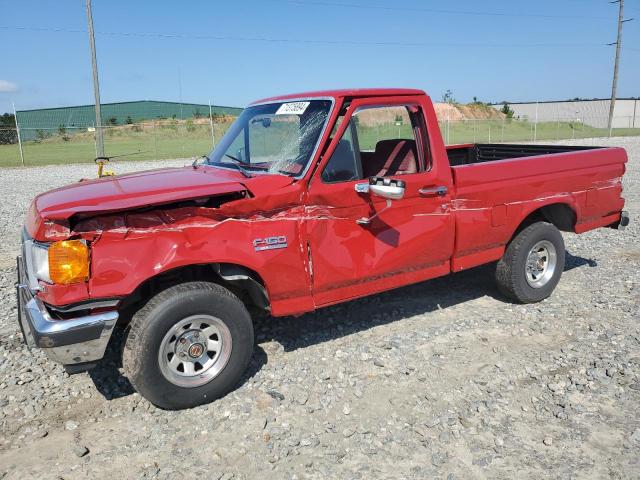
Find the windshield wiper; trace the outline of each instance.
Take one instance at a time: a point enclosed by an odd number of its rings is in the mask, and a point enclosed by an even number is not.
[[[234,164],[239,171],[246,177],[248,178],[252,178],[254,176],[249,173],[249,171],[244,168],[243,165],[247,165],[239,159],[229,154],[224,153],[226,154],[223,155],[234,161]]]

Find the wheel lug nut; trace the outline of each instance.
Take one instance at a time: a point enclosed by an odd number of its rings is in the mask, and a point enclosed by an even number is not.
[[[186,339],[184,338],[182,338],[178,341],[182,344],[186,343]]]

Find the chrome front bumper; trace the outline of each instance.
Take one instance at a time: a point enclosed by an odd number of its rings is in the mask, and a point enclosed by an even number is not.
[[[49,358],[64,365],[73,365],[96,361],[102,358],[118,318],[118,311],[111,311],[65,319],[54,319],[43,302],[38,297],[34,296],[29,286],[22,258],[18,257],[17,261],[18,273],[17,293],[18,307],[18,319],[25,342],[28,346],[41,348]]]

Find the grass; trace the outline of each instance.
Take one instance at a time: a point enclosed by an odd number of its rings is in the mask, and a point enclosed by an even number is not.
[[[168,124],[152,127],[129,126],[107,129],[104,136],[105,154],[109,156],[136,153],[126,158],[128,160],[141,160],[189,158],[208,153],[212,150],[211,130],[209,125]],[[57,134],[34,141],[23,142],[25,165],[30,166],[38,165],[92,162],[96,155],[93,134],[79,133],[66,136],[68,140]],[[21,164],[18,145],[0,145],[0,167],[17,166]],[[230,124],[217,124],[214,129],[216,141],[222,136]]]
[[[209,153],[212,144],[210,126],[206,124],[180,123],[167,123],[159,125],[133,125],[109,128],[105,135],[105,151],[107,155],[118,155],[139,152],[126,160],[141,160],[187,158]],[[440,127],[446,143],[476,143],[523,142],[534,141],[534,131],[537,140],[555,140],[576,138],[607,137],[608,129],[595,128],[578,122],[543,122],[535,126],[530,122],[519,120],[504,121],[500,119],[440,123]],[[35,141],[24,142],[23,148],[26,165],[64,164],[86,162],[92,162],[96,155],[93,134],[84,132],[68,135],[66,141],[56,132],[52,132],[51,136]],[[373,150],[377,138],[410,138],[411,132],[409,126],[382,125],[378,127],[364,127],[359,138],[362,150]],[[0,167],[17,166],[21,164],[18,145],[0,145]],[[640,136],[640,128],[613,129],[613,136]],[[230,124],[215,124],[215,139],[219,140]],[[264,145],[265,155],[274,149]],[[283,139],[288,136],[283,128]]]

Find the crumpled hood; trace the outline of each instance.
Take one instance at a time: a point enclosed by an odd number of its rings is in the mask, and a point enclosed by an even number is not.
[[[279,188],[291,183],[292,179],[280,175],[246,178],[239,173],[231,170],[210,167],[167,168],[80,182],[40,194],[34,201],[35,210],[43,219],[56,220],[67,219],[76,213],[109,212],[120,211],[190,199],[221,195],[237,192],[248,191],[253,195],[263,193],[263,185],[267,180],[271,188]]]
[[[80,182],[43,193],[35,198],[27,214],[26,228],[34,238],[42,236],[41,227],[45,224],[55,224],[66,225],[69,218],[77,214],[96,214],[132,210],[149,206],[167,204],[186,200],[246,192],[247,197],[261,197],[293,183],[293,178],[281,175],[257,175],[251,178],[246,178],[238,171],[205,166],[201,166],[195,169],[190,167],[159,169]]]

